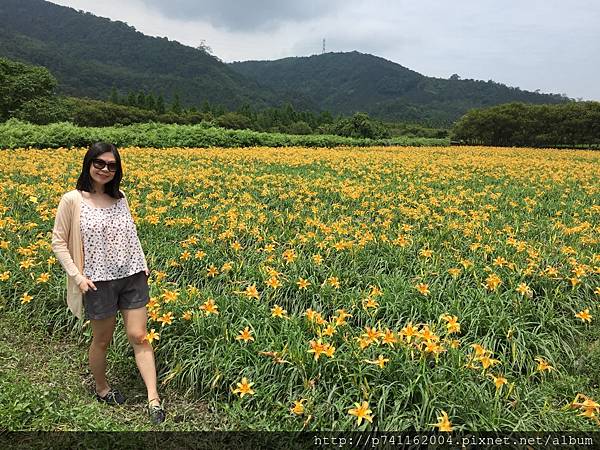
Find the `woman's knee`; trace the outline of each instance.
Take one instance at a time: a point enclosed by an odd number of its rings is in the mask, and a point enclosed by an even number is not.
[[[112,339],[115,327],[115,316],[104,319],[92,320],[92,345],[105,351],[109,346]]]
[[[93,336],[92,340],[91,345],[102,350],[106,351],[108,348],[110,344],[112,339],[112,335],[102,335],[98,336]]]
[[[146,334],[144,330],[132,330],[127,332],[127,336],[129,341],[132,346],[145,344],[146,340]]]

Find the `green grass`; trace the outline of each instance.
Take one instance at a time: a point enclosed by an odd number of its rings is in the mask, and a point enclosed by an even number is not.
[[[0,429],[12,430],[61,431],[127,431],[172,430],[182,431],[219,429],[228,423],[211,411],[211,407],[204,402],[193,399],[181,392],[162,386],[159,390],[164,400],[168,413],[168,419],[163,425],[152,425],[145,411],[146,399],[145,387],[133,360],[133,354],[117,355],[113,350],[109,351],[107,375],[110,383],[126,395],[127,401],[124,405],[112,406],[98,403],[93,396],[94,385],[87,363],[87,337],[83,336],[79,339],[59,333],[50,334],[42,328],[41,323],[30,324],[13,312],[3,311],[0,317],[0,407]],[[121,324],[114,334],[123,333]]]

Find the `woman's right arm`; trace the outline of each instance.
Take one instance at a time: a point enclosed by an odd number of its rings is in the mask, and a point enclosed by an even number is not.
[[[71,224],[71,216],[72,212],[70,203],[66,200],[64,194],[58,206],[53,230],[51,247],[54,253],[68,275],[75,278],[74,279],[78,286],[82,281],[86,279],[80,272],[73,260],[68,248],[69,239]]]

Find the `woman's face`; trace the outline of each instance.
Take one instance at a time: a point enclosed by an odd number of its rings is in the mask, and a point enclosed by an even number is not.
[[[99,155],[93,160],[90,166],[90,175],[92,179],[97,185],[102,186],[109,182],[114,178],[116,171],[116,160],[112,152],[106,152]]]

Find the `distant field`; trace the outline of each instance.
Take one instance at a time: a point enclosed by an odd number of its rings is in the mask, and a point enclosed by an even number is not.
[[[404,430],[599,430],[600,390],[600,153],[589,151],[506,149],[483,147],[385,147],[313,149],[252,147],[227,149],[122,148],[124,167],[123,183],[152,272],[149,337],[155,349],[162,384],[212,405],[236,428],[283,430],[355,429]],[[90,329],[75,323],[65,307],[64,273],[49,247],[55,211],[62,193],[74,188],[85,149],[29,150],[0,150],[0,307],[20,314],[22,319],[74,338]],[[130,352],[125,337],[119,333],[113,351],[124,358]]]

